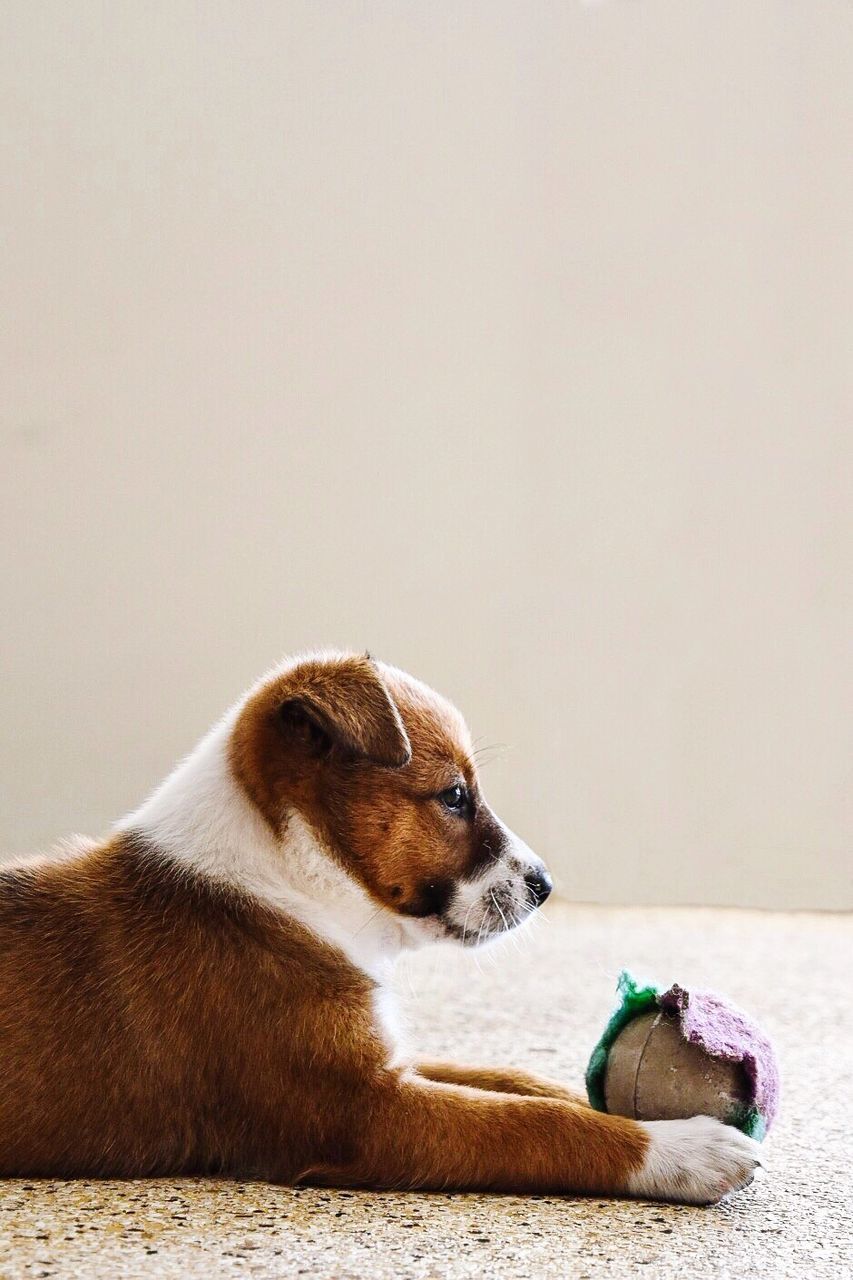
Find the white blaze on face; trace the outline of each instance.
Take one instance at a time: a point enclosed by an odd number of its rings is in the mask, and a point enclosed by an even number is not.
[[[473,876],[457,882],[452,898],[442,917],[446,932],[465,946],[475,946],[514,928],[529,916],[538,904],[525,877],[544,872],[544,866],[524,842],[501,823],[501,846],[490,861]]]

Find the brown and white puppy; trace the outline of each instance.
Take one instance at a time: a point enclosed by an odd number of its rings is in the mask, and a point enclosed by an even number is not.
[[[472,946],[520,924],[547,896],[551,885],[542,863],[494,816],[481,795],[466,725],[450,703],[406,674],[361,656],[332,654],[287,663],[262,680],[220,721],[156,792],[102,844],[78,842],[51,856],[7,867],[0,874],[0,1176],[131,1176],[213,1173],[348,1186],[489,1189],[523,1192],[588,1192],[710,1202],[749,1180],[758,1161],[755,1143],[709,1118],[645,1124],[596,1113],[562,1085],[517,1072],[407,1061],[398,1050],[388,988],[391,965],[402,949],[445,937]]]

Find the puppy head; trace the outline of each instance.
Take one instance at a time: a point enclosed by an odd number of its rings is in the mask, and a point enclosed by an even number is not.
[[[306,821],[328,853],[380,904],[398,915],[411,942],[448,938],[473,946],[515,927],[546,899],[552,886],[545,867],[490,809],[481,794],[466,723],[451,704],[414,678],[363,655],[331,655],[303,660],[269,678],[247,699],[233,731],[231,758],[235,775],[275,832],[282,836],[294,810]]]

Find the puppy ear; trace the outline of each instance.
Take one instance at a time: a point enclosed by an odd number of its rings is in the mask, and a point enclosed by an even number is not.
[[[399,712],[374,662],[367,655],[311,660],[300,664],[286,676],[280,688],[279,718],[283,731],[292,739],[298,740],[316,755],[326,754],[335,748],[347,755],[392,768],[403,767],[411,758],[411,746]]]

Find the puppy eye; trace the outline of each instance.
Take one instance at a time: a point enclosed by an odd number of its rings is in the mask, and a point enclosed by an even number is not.
[[[440,793],[438,799],[447,810],[453,813],[460,813],[465,809],[468,797],[465,787],[460,784],[456,784]]]

